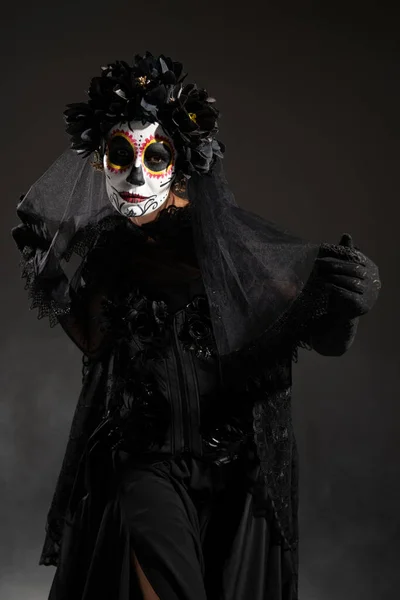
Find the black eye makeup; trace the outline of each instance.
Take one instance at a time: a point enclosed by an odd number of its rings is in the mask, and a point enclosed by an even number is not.
[[[145,150],[143,157],[143,162],[146,168],[151,171],[155,172],[159,172],[167,169],[171,162],[172,158],[172,152],[170,148],[166,143],[162,142],[156,142],[149,144]]]
[[[125,137],[119,136],[114,136],[108,143],[108,159],[111,164],[120,167],[125,167],[133,163],[134,159],[134,151],[132,146]]]

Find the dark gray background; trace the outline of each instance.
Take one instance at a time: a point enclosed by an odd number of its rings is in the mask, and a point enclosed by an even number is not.
[[[399,378],[398,175],[399,49],[396,38],[400,23],[381,2],[356,5],[328,2],[296,3],[297,9],[285,3],[244,2],[242,7],[218,0],[114,3],[97,0],[77,2],[17,2],[3,15],[1,40],[2,206],[2,305],[0,443],[1,528],[0,593],[2,600],[44,600],[55,568],[37,567],[43,536],[45,518],[59,469],[80,384],[80,354],[59,328],[53,330],[30,314],[18,269],[18,255],[8,232],[16,222],[15,207],[18,198],[67,146],[61,115],[66,103],[84,100],[89,78],[100,72],[100,66],[116,59],[128,60],[147,49],[183,60],[192,80],[209,89],[222,111],[220,138],[227,144],[225,167],[239,204],[314,240],[337,242],[344,231],[352,233],[355,241],[380,267],[384,287],[377,307],[362,320],[357,340],[346,356],[332,359],[303,351],[295,369],[294,408],[301,455],[301,600],[383,600],[397,598],[400,581]]]

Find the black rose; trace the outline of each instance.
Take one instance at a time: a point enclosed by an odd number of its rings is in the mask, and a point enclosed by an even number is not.
[[[186,318],[185,323],[179,336],[184,348],[188,350],[194,351],[197,357],[206,359],[211,357],[215,352],[215,343],[213,335],[211,321],[209,313],[207,300],[205,296],[197,296],[186,306]]]
[[[177,169],[188,178],[193,172],[202,173],[207,172],[212,166],[214,157],[222,157],[224,148],[217,140],[219,111],[214,106],[215,100],[209,96],[205,89],[200,89],[194,84],[184,84],[183,65],[162,55],[154,58],[148,51],[143,57],[136,55],[132,65],[122,61],[117,61],[102,68],[102,75],[92,78],[88,93],[89,99],[87,103],[82,102],[68,104],[64,113],[67,133],[71,136],[71,147],[84,157],[99,149],[109,130],[117,123],[138,120],[154,122],[158,121],[173,139],[177,152]]]
[[[197,315],[188,318],[188,330],[189,334],[194,340],[199,341],[206,339],[210,334],[210,327]]]
[[[166,303],[163,301],[152,301],[152,309],[155,321],[160,328],[163,328],[168,317],[168,309]]]

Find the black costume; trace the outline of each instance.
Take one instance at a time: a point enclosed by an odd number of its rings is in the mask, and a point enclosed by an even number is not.
[[[291,365],[299,346],[313,347],[324,354],[342,354],[352,342],[359,317],[375,302],[380,280],[375,265],[353,247],[347,235],[338,246],[308,244],[236,205],[221,170],[222,146],[214,141],[215,122],[193,130],[191,121],[165,116],[165,102],[179,87],[182,112],[200,115],[207,93],[196,93],[192,107],[188,107],[191,91],[179,84],[180,65],[147,55],[131,68],[117,62],[104,74],[108,94],[145,99],[146,118],[150,118],[149,106],[160,105],[153,116],[178,127],[180,137],[186,126],[199,137],[182,136],[180,171],[188,178],[189,205],[163,209],[155,220],[139,228],[105,203],[101,180],[87,186],[90,162],[81,167],[74,153],[68,150],[22,200],[17,211],[23,223],[12,231],[24,259],[24,272],[33,302],[54,323],[59,321],[84,353],[83,384],[64,460],[50,512],[41,564],[58,565],[50,596],[51,600],[124,600],[141,597],[130,555],[131,547],[160,599],[289,600],[297,599],[297,549],[298,467],[296,444],[291,421]],[[98,148],[102,141],[91,133],[86,105],[73,105],[67,112],[70,133],[84,142],[75,143],[75,150]],[[125,81],[120,69],[139,82],[130,96],[109,79]],[[114,109],[114,122],[137,113],[138,102],[124,113]],[[90,88],[100,107],[102,78]],[[68,272],[69,260],[74,253],[83,260]],[[143,82],[149,82],[151,97],[143,95]]]

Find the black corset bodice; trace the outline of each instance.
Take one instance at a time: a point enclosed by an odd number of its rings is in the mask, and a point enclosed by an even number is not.
[[[236,454],[241,444],[252,437],[252,407],[239,396],[235,398],[228,394],[221,380],[219,359],[212,331],[207,299],[200,274],[192,266],[190,271],[183,265],[177,266],[165,249],[153,246],[135,264],[135,268],[113,280],[108,293],[103,299],[101,320],[102,326],[109,334],[113,356],[113,364],[109,375],[107,401],[104,407],[104,430],[107,434],[107,444],[136,456],[176,455],[187,453],[217,461],[226,461]],[[91,361],[86,363],[85,379],[91,380]]]

